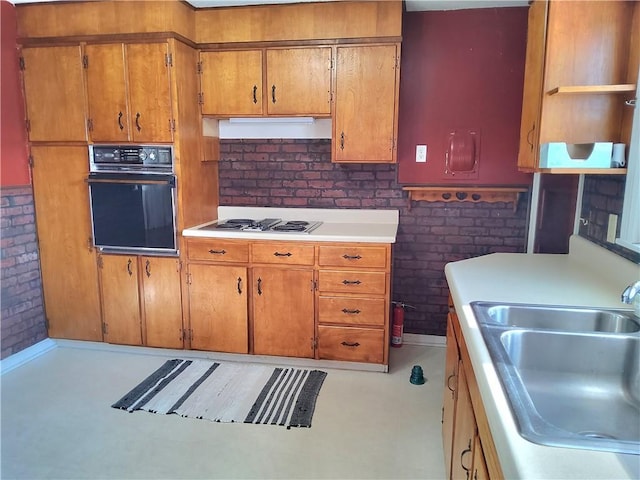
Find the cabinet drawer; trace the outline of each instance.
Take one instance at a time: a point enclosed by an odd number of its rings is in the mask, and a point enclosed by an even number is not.
[[[318,319],[319,323],[335,323],[357,325],[368,325],[383,326],[385,321],[385,300],[381,298],[334,297],[320,296],[318,307]]]
[[[201,260],[221,262],[237,262],[244,263],[248,262],[249,253],[249,248],[248,243],[233,242],[226,240],[208,239],[206,240],[191,240],[187,241],[188,257],[191,260]]]
[[[384,330],[378,329],[324,326],[318,326],[318,353],[320,359],[351,361],[374,363],[382,363],[384,355]]]
[[[349,267],[353,268],[364,267],[369,267],[385,269],[387,266],[387,248],[383,246],[350,246],[346,245],[342,246],[319,246],[319,266]]]
[[[291,265],[314,265],[314,245],[300,245],[293,243],[257,243],[252,245],[251,254],[251,259],[253,263],[284,264]]]
[[[319,270],[319,290],[323,292],[339,292],[359,294],[386,294],[386,272],[342,271]]]

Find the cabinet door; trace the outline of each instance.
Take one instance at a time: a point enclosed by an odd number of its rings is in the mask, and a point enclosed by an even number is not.
[[[133,256],[109,255],[101,255],[100,262],[100,272],[104,329],[104,340],[110,343],[134,345],[142,345],[142,337],[139,295],[137,258]]]
[[[459,353],[452,325],[450,318],[447,325],[446,338],[445,384],[443,391],[442,433],[443,437],[443,444],[445,460],[445,466],[447,474],[446,478],[451,478],[452,443],[453,439],[454,421],[458,371]]]
[[[518,159],[518,166],[522,169],[533,169],[537,164],[540,128],[544,66],[545,42],[548,2],[544,0],[538,0],[533,2],[529,8],[528,23],[527,44],[521,125]]]
[[[262,51],[258,50],[242,51],[203,52],[200,57],[202,65],[201,84],[202,102],[202,113],[212,115],[240,116],[247,115],[261,115],[263,111],[262,106]]]
[[[31,47],[21,49],[24,66],[23,73],[27,118],[29,126],[29,141],[86,141],[86,112],[84,96],[84,86],[82,68],[82,56],[80,46],[68,46],[64,47]]]
[[[178,258],[142,257],[141,259],[144,315],[145,323],[145,345],[153,347],[178,348],[183,348],[180,266]]]
[[[125,52],[123,43],[111,44],[87,45],[85,49],[87,65],[86,69],[89,110],[90,135],[93,142],[111,142],[128,141],[130,128],[125,76]]]
[[[476,434],[476,425],[469,392],[462,362],[461,360],[458,365],[458,374],[457,397],[455,411],[453,443],[452,455],[451,476],[452,479],[470,479],[473,457],[474,442]]]
[[[392,163],[396,161],[395,149],[397,92],[398,47],[393,45],[337,47],[333,151],[333,162],[357,162]]]
[[[484,456],[482,446],[480,441],[480,437],[476,435],[475,439],[473,457],[473,471],[472,480],[489,480],[490,478],[488,470]]]
[[[78,146],[53,147],[49,146],[31,146],[33,161],[32,174],[46,316],[49,323],[49,337],[94,341],[102,341],[98,277],[95,254],[91,246],[91,227],[88,190],[85,180],[88,174],[87,148]]]
[[[248,353],[248,319],[247,272],[246,267],[196,264],[192,263],[189,267],[189,309],[190,327],[192,334],[191,345],[192,349],[239,353]]]
[[[319,48],[270,49],[266,51],[267,61],[267,114],[272,115],[293,115],[328,116],[330,112],[331,60],[331,48]]]
[[[172,142],[172,123],[170,85],[170,77],[168,57],[168,45],[164,43],[146,43],[144,44],[130,44],[126,46],[126,51],[129,97],[130,103],[130,122],[133,142]]]
[[[254,354],[274,355],[298,357],[314,357],[314,308],[313,271],[306,269],[255,267],[252,272],[253,328],[253,336]]]

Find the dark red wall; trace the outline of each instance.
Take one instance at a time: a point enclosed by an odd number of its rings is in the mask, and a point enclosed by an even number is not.
[[[23,98],[19,80],[18,57],[16,46],[16,13],[13,5],[4,0],[0,0],[0,28],[1,32],[0,73],[0,101],[1,107],[0,128],[0,186],[30,185],[30,178],[27,157],[27,143],[25,127]]]
[[[529,185],[531,176],[517,171],[517,163],[527,30],[527,7],[404,13],[400,91],[398,157],[399,161],[398,182],[407,185],[428,184]],[[443,174],[448,133],[453,129],[477,129],[481,135],[478,178],[463,179],[447,177]],[[418,144],[426,144],[428,148],[427,163],[415,163],[415,151]]]

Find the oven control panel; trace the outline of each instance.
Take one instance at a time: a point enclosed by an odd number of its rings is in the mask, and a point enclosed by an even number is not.
[[[135,171],[146,170],[153,170],[172,171],[173,163],[173,155],[172,146],[164,145],[89,145],[90,166],[92,171],[117,170],[131,170]]]

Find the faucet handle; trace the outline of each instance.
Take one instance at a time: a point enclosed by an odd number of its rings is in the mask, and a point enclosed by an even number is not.
[[[631,304],[634,298],[640,291],[640,281],[638,281],[633,284],[627,286],[621,295],[621,301],[627,304]]]

